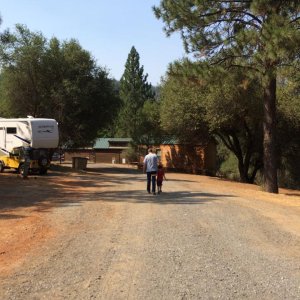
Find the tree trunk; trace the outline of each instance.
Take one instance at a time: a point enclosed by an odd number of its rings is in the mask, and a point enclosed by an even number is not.
[[[245,165],[243,161],[243,160],[242,156],[241,158],[238,158],[238,166],[240,177],[241,182],[245,183],[249,183],[248,170],[248,169]]]
[[[278,193],[277,168],[276,138],[276,75],[271,71],[265,78],[264,103],[264,109],[263,132],[263,138],[264,168],[264,187],[265,191],[272,193]]]

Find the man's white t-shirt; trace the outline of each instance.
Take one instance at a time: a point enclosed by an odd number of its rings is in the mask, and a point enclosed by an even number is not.
[[[158,162],[157,155],[155,154],[150,152],[150,153],[145,156],[144,160],[144,164],[146,164],[146,172],[150,172],[157,171],[157,160]]]

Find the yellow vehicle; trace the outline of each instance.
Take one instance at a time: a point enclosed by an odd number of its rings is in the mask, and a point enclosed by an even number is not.
[[[58,145],[59,137],[57,121],[53,119],[37,118],[29,117],[25,118],[9,119],[0,118],[0,172],[2,172],[6,169],[15,169],[22,174],[25,173],[25,177],[28,172],[35,173],[46,174],[50,164],[51,158]]]
[[[29,154],[28,169],[29,173],[38,173],[42,175],[46,174],[48,169],[50,166],[50,158],[52,154],[48,149],[29,149]],[[15,148],[8,155],[0,156],[0,172],[2,172],[6,169],[15,169],[19,173],[23,175],[24,172],[25,162],[26,159],[24,153],[24,149],[21,147]]]

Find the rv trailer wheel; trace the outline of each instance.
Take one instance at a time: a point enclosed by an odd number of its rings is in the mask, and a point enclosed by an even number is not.
[[[0,172],[1,174],[4,170],[4,164],[1,160],[0,162]]]
[[[39,166],[44,167],[46,167],[48,163],[48,159],[44,156],[41,156],[38,161]]]

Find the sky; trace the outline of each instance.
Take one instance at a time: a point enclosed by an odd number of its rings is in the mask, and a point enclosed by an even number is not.
[[[85,50],[89,51],[96,60],[98,65],[106,68],[109,72],[110,77],[119,80],[123,74],[129,51],[133,45],[140,55],[140,64],[144,66],[144,74],[148,73],[148,81],[154,85],[158,85],[165,74],[170,63],[185,56],[183,44],[178,33],[167,38],[163,30],[163,23],[154,16],[152,6],[159,6],[160,0],[41,0],[0,0],[0,13],[2,20],[0,30],[9,29],[14,32],[15,24],[25,24],[32,32],[40,32],[47,38],[57,37],[61,41],[75,38]]]

